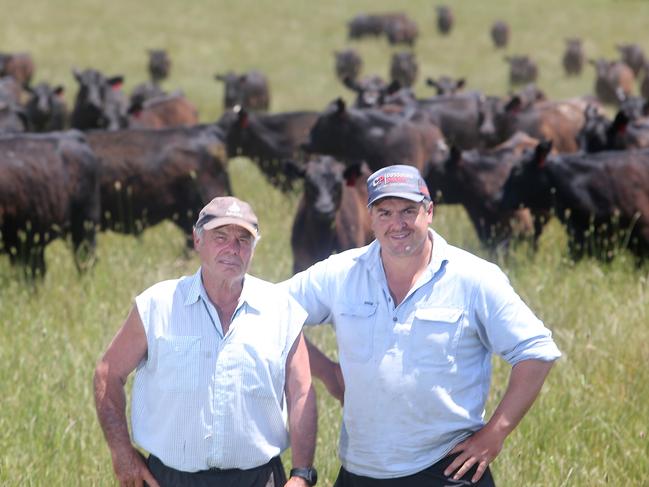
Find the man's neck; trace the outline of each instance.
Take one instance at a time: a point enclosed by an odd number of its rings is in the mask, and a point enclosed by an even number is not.
[[[216,309],[223,329],[223,334],[227,334],[232,317],[237,305],[242,292],[244,278],[232,280],[223,279],[217,280],[208,280],[203,277],[202,282],[208,297]]]

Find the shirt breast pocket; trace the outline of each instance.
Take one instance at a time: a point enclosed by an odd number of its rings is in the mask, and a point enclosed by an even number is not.
[[[200,336],[170,336],[158,339],[158,357],[157,370],[158,382],[160,389],[169,392],[188,392],[197,389],[200,367]]]
[[[352,362],[365,362],[369,360],[372,354],[373,348],[373,342],[377,305],[376,303],[365,303],[353,304],[349,303],[340,306],[338,319],[336,319],[336,333],[339,346],[340,354]]]
[[[462,330],[462,320],[463,310],[459,308],[439,307],[432,308],[420,308],[415,311],[415,315],[411,330],[410,351],[413,363],[417,365],[447,365],[454,362]]]

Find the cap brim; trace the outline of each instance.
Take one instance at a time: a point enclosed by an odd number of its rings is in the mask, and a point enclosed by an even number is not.
[[[221,217],[219,218],[213,218],[203,225],[203,229],[209,230],[228,225],[235,225],[239,226],[243,228],[253,235],[255,238],[258,237],[258,231],[254,225],[244,220],[238,218],[226,217]]]
[[[391,192],[387,193],[383,193],[377,196],[368,202],[368,207],[375,203],[377,201],[384,198],[389,197],[393,197],[405,199],[415,202],[421,202],[427,197],[424,195],[420,195],[411,193],[399,192]]]

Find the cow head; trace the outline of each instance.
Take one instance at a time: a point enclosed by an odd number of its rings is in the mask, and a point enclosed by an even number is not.
[[[149,57],[148,64],[148,68],[151,79],[155,84],[167,78],[171,67],[171,61],[166,51],[161,49],[150,49],[148,52]]]
[[[449,95],[454,94],[463,89],[465,85],[465,78],[453,78],[446,76],[441,76],[436,80],[432,78],[427,78],[426,82],[427,86],[435,88],[438,96],[445,95]]]
[[[73,117],[73,128],[85,129],[94,128],[117,129],[126,125],[127,100],[121,89],[123,82],[123,76],[106,77],[99,71],[92,69],[81,71],[73,68],[73,74],[79,86],[75,102]]]
[[[309,160],[305,168],[304,181],[304,196],[307,207],[311,209],[318,220],[322,222],[329,222],[333,223],[336,213],[340,206],[342,195],[345,169],[345,165],[328,156],[321,156],[317,158]]]
[[[514,165],[503,187],[502,194],[498,196],[501,208],[505,210],[515,210],[521,207],[526,207],[537,210],[546,210],[552,207],[552,183],[546,167],[546,161],[552,149],[552,141],[541,141],[533,150],[525,152],[519,163]]]

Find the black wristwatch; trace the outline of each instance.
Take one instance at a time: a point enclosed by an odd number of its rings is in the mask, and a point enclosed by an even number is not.
[[[313,467],[309,467],[307,468],[294,468],[290,470],[289,477],[299,477],[305,479],[310,486],[316,485],[317,481],[317,470]]]

